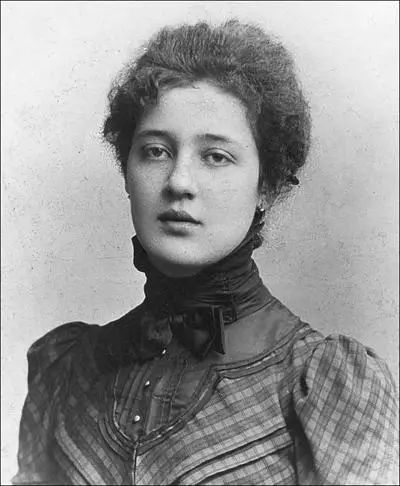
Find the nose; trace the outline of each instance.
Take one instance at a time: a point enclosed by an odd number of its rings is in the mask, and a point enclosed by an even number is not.
[[[171,196],[179,199],[183,198],[194,199],[197,189],[196,176],[194,172],[195,170],[193,161],[190,156],[186,155],[186,156],[183,155],[175,158],[168,176],[166,187],[167,193]]]

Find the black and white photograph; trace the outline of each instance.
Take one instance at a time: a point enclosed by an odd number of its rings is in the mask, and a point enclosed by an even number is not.
[[[399,2],[386,1],[2,1],[1,6],[1,342],[1,485],[399,485]]]

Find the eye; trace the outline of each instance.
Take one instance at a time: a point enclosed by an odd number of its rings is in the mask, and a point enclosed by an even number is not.
[[[150,160],[162,161],[165,160],[169,159],[171,156],[168,150],[161,146],[157,145],[148,145],[142,148],[143,152],[143,153],[146,158]]]
[[[214,165],[227,165],[231,163],[233,163],[233,159],[227,154],[218,151],[214,151],[210,152],[205,155],[205,159],[209,162]]]

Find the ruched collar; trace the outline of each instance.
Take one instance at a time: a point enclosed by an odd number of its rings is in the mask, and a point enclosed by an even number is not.
[[[243,241],[227,256],[218,262],[204,269],[194,276],[182,278],[170,278],[158,271],[150,261],[137,236],[132,239],[134,250],[134,266],[146,275],[144,307],[145,311],[143,331],[144,340],[143,344],[158,341],[161,347],[166,347],[174,334],[180,341],[196,355],[202,359],[212,349],[223,354],[225,350],[224,343],[224,330],[225,326],[260,309],[269,294],[259,275],[258,269],[252,257],[254,247],[253,234],[250,230]]]
[[[168,347],[174,337],[198,359],[202,360],[212,351],[225,355],[225,328],[234,322],[256,312],[264,306],[272,297],[260,278],[257,266],[252,257],[255,246],[254,230],[260,222],[255,219],[246,237],[230,254],[218,262],[205,268],[195,276],[183,278],[170,278],[158,271],[150,261],[137,236],[132,238],[134,253],[134,266],[146,275],[146,282],[144,287],[145,299],[140,305],[121,318],[100,330],[95,345],[96,360],[105,370],[134,362],[143,362],[161,355]]]

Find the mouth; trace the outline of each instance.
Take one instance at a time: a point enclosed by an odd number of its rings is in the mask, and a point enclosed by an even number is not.
[[[185,211],[167,210],[169,211],[164,212],[160,215],[158,219],[163,222],[167,223],[180,224],[185,224],[198,225],[202,223],[194,218],[188,213]]]

